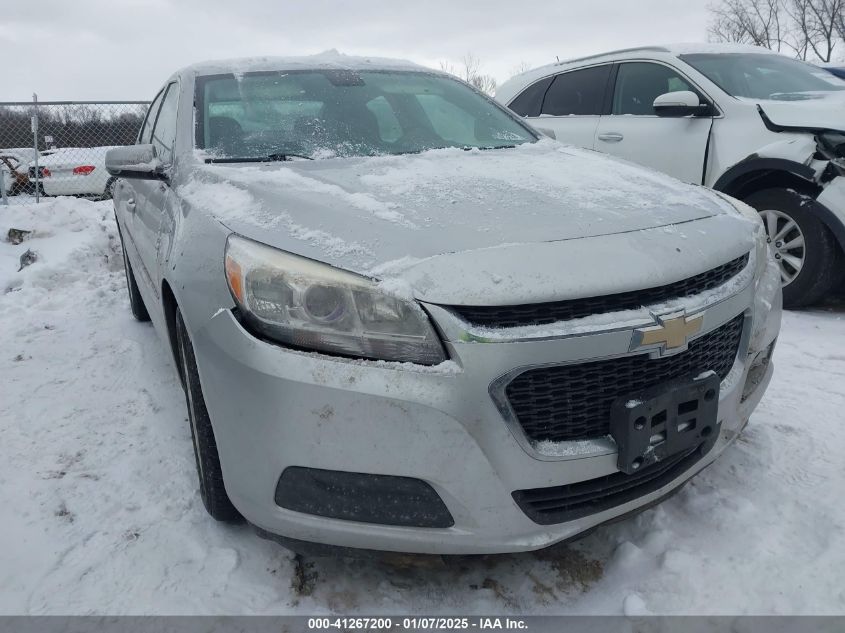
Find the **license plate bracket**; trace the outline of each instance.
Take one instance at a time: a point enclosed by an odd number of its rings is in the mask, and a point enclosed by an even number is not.
[[[718,411],[720,380],[714,371],[694,378],[677,380],[616,399],[611,406],[611,434],[618,447],[617,468],[627,474],[632,474],[667,457],[701,446],[703,452],[709,451],[718,437],[721,423],[718,419]]]

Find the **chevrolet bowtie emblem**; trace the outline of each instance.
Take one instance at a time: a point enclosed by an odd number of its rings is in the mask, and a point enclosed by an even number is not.
[[[675,350],[686,346],[689,339],[700,331],[703,323],[703,315],[699,315],[689,318],[682,314],[674,317],[656,317],[660,325],[636,329],[633,334],[631,345],[631,350],[658,345],[665,350]]]

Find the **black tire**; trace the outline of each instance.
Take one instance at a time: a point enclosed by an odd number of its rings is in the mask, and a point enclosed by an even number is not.
[[[126,254],[126,245],[124,244],[121,235],[121,243],[128,291],[130,302],[130,308],[134,318],[141,322],[147,322],[151,320],[141,295],[130,263]]]
[[[243,518],[231,502],[225,489],[216,441],[202,392],[193,348],[180,311],[177,307],[176,316],[176,334],[178,357],[184,377],[184,384],[201,497],[206,510],[215,520],[230,523],[240,522]]]
[[[784,189],[768,189],[756,192],[746,197],[744,201],[762,213],[766,211],[775,211],[787,216],[797,224],[804,239],[803,262],[797,275],[783,287],[783,302],[785,308],[798,308],[815,304],[825,297],[840,280],[842,272],[840,264],[840,250],[833,234],[818,218],[808,206],[817,204],[813,200],[802,196],[795,191]]]

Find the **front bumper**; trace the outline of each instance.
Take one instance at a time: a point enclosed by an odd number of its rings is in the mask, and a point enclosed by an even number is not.
[[[216,436],[227,492],[244,517],[264,531],[292,539],[351,548],[433,554],[479,554],[523,551],[543,548],[648,505],[665,496],[714,460],[739,434],[764,391],[774,369],[770,364],[752,395],[741,401],[749,360],[775,340],[780,325],[780,291],[776,268],[769,264],[762,279],[706,307],[704,333],[743,313],[747,319],[734,369],[723,382],[719,401],[720,434],[712,450],[677,478],[627,503],[566,523],[539,526],[514,502],[513,491],[576,483],[616,473],[616,449],[611,439],[579,442],[553,455],[539,453],[512,424],[508,424],[491,396],[489,387],[513,368],[627,355],[633,326],[610,328],[598,324],[550,338],[495,342],[462,342],[453,336],[447,346],[453,361],[431,368],[392,363],[349,360],[289,350],[256,339],[244,330],[231,312],[222,310],[192,335],[202,383]],[[419,479],[433,487],[450,512],[455,524],[445,528],[401,527],[322,517],[281,508],[273,500],[281,473],[292,466]],[[439,325],[451,318],[443,309],[429,307]],[[641,325],[653,322],[646,309]]]

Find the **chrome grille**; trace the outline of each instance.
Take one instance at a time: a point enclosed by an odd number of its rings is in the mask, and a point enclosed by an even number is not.
[[[449,308],[474,326],[496,328],[543,325],[611,312],[635,309],[695,295],[722,285],[742,271],[750,259],[746,254],[727,263],[695,276],[663,286],[604,296],[544,303],[502,306],[453,306]]]

